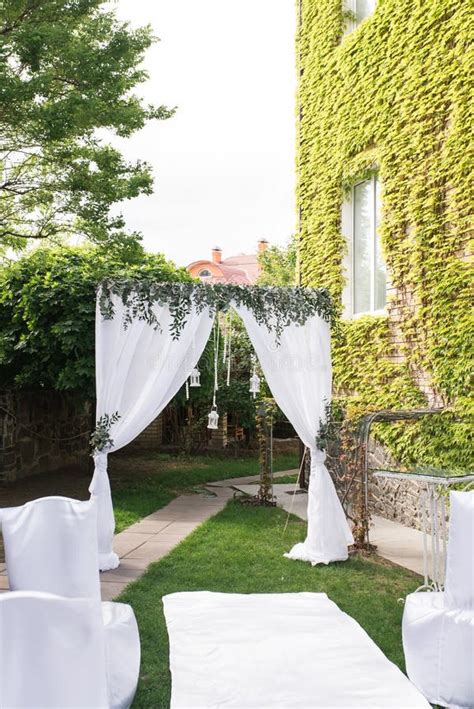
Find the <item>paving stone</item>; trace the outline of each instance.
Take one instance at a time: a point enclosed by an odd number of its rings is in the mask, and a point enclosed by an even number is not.
[[[179,542],[169,540],[161,542],[157,541],[148,541],[125,556],[126,559],[142,559],[150,563],[160,559],[171,551]]]
[[[127,533],[140,534],[154,535],[166,528],[170,523],[171,525],[171,520],[152,520],[144,519],[134,524],[127,528]]]
[[[138,534],[140,533],[135,534],[125,531],[115,536],[114,543],[114,551],[121,557],[126,555],[131,551],[145,542],[154,535]]]
[[[7,575],[0,575],[0,589],[3,590],[9,590],[9,586],[8,579]]]
[[[123,558],[118,568],[104,572],[102,572],[100,578],[102,583],[116,582],[123,583],[128,583],[142,575],[146,570],[146,563],[142,560],[138,560]]]
[[[109,582],[105,582],[101,584],[101,596],[103,601],[109,601],[113,599],[117,596],[124,590],[128,583]]]

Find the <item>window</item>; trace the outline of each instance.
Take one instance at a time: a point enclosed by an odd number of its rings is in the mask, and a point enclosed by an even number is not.
[[[348,279],[348,286],[345,298],[346,312],[349,316],[379,311],[384,309],[386,301],[386,268],[381,252],[378,230],[380,221],[380,210],[381,204],[380,183],[376,176],[368,180],[356,184],[352,189],[350,204],[343,208],[343,230],[346,234],[349,242],[349,258],[346,264]]]
[[[376,4],[376,0],[347,0],[347,9],[353,13],[355,19],[352,23],[352,29],[358,26],[364,19],[368,17],[374,12]]]
[[[208,277],[209,277],[212,275],[210,271],[206,269],[204,269],[199,272],[198,276],[203,278]]]

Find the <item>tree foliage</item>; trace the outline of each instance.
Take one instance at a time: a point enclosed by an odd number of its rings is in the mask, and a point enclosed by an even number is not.
[[[0,380],[3,386],[81,390],[85,396],[93,396],[95,391],[94,334],[96,287],[100,281],[109,276],[153,279],[157,281],[188,280],[189,276],[184,269],[177,269],[161,255],[146,254],[142,249],[136,249],[126,257],[111,253],[99,247],[71,247],[39,248],[10,265],[0,268]]]
[[[30,239],[52,239],[73,233],[82,235],[94,242],[126,241],[138,236],[125,234],[123,217],[110,209],[120,201],[152,192],[151,168],[143,161],[127,162],[118,150],[100,138],[97,132],[106,130],[120,137],[127,137],[144,126],[149,119],[166,119],[173,112],[164,107],[146,106],[132,91],[148,77],[141,65],[144,53],[154,40],[149,26],[134,30],[117,20],[113,9],[105,9],[103,0],[4,0],[0,5],[0,210],[0,245],[20,248]]]
[[[260,275],[258,281],[259,285],[290,286],[295,285],[296,281],[297,253],[297,242],[296,237],[292,236],[285,247],[274,246],[270,246],[264,251],[260,253],[258,259],[260,267]]]

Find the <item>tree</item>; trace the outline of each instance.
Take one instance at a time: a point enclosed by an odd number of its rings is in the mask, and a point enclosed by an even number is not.
[[[160,255],[146,254],[143,249],[136,249],[126,257],[97,247],[58,247],[52,248],[41,247],[7,266],[0,267],[0,380],[3,386],[10,386],[64,390],[79,390],[87,397],[93,397],[95,391],[94,332],[96,285],[106,277],[152,278],[158,281],[181,281],[191,279],[184,269],[178,269]]]
[[[152,174],[146,162],[127,163],[119,151],[100,138],[97,131],[105,129],[120,137],[127,137],[144,126],[149,119],[166,119],[174,112],[164,107],[146,106],[133,92],[135,87],[147,79],[147,73],[140,67],[145,51],[154,40],[149,26],[135,30],[116,19],[114,11],[104,9],[103,0],[4,0],[0,6],[0,244],[18,249],[23,247],[28,239],[56,239],[72,233],[79,234],[96,243],[115,241],[128,243],[140,237],[125,233],[123,216],[111,212],[111,207],[120,201],[152,192]]]
[[[285,247],[271,246],[259,254],[260,275],[258,281],[258,285],[293,286],[296,284],[297,248],[297,241],[295,236],[292,236]]]

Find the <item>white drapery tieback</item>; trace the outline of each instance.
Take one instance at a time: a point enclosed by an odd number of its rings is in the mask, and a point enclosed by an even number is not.
[[[353,544],[354,540],[333,482],[325,464],[326,454],[314,446],[310,449],[311,461],[311,469],[308,492],[308,523],[307,536],[304,542],[296,544],[285,556],[291,559],[310,562],[313,566],[320,563],[327,564],[334,561],[345,561],[348,557],[348,545]]]
[[[96,451],[93,456],[95,465],[93,477],[89,487],[89,491],[92,497],[96,499],[98,508],[98,527],[97,525],[98,536],[99,570],[103,571],[117,568],[119,565],[119,557],[113,550],[113,542],[115,527],[115,521],[113,510],[110,483],[107,470],[108,464],[108,456],[106,451]]]

